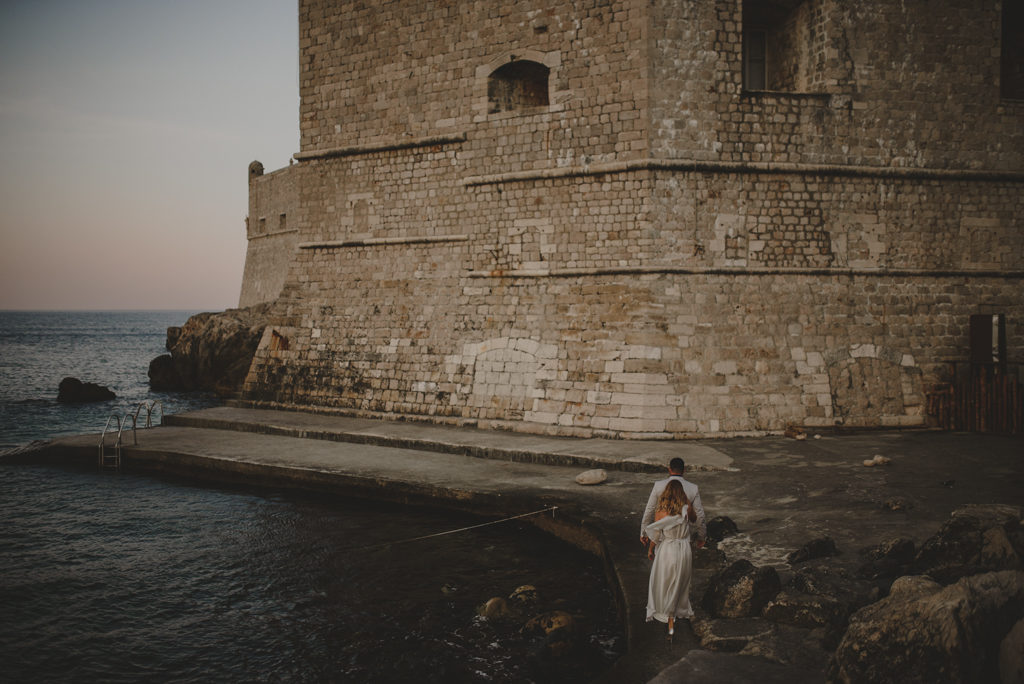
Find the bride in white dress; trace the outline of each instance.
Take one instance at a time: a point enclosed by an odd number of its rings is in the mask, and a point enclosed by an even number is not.
[[[654,555],[654,561],[651,569],[647,608],[647,622],[653,619],[668,623],[670,639],[674,632],[675,618],[690,618],[694,615],[689,599],[692,568],[692,554],[690,542],[690,523],[696,521],[696,514],[689,504],[681,483],[673,479],[668,485],[658,501],[655,516],[655,522],[647,526],[646,532],[651,541],[651,551]]]

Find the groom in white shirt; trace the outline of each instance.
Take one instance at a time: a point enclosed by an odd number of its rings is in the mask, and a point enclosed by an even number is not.
[[[654,484],[641,521],[641,542],[645,546],[650,542],[646,534],[646,526],[653,522],[658,499],[664,491],[669,482],[673,479],[680,481],[689,502],[697,516],[697,532],[698,536],[697,547],[702,549],[706,540],[706,522],[705,513],[701,501],[698,486],[684,479],[685,464],[682,458],[677,457],[670,459],[669,468],[669,477],[658,481]]]

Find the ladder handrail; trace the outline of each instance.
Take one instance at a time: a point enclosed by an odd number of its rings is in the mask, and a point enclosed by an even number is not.
[[[147,410],[147,415],[146,428],[152,427],[151,418],[155,408],[159,406],[160,412],[160,425],[163,425],[164,413],[163,405],[161,400],[155,400],[149,403]]]
[[[164,414],[162,402],[159,400],[140,402],[135,411],[135,418],[137,423],[138,417],[142,409],[145,408],[147,413],[145,428],[152,427],[152,416],[156,407],[160,407],[160,424],[162,425]]]
[[[117,442],[119,442],[122,427],[121,423],[121,419],[116,413],[112,413],[108,417],[99,441],[98,449],[99,455],[99,465],[102,469],[104,465],[104,454],[105,438],[112,419],[115,423],[118,437]],[[115,446],[118,446],[116,442]]]
[[[120,459],[120,449],[122,441],[122,432],[130,417],[132,421],[132,430],[133,446],[137,446],[137,436],[136,432],[137,424],[136,417],[131,414],[126,414],[122,423],[121,427],[118,432],[116,446],[118,453],[118,462]]]
[[[114,445],[115,452],[114,459],[114,465],[120,469],[122,440],[129,418],[132,423],[131,430],[133,447],[137,445],[137,432],[140,412],[145,408],[147,414],[145,428],[152,427],[152,417],[155,409],[159,406],[160,414],[160,424],[162,425],[164,417],[163,406],[160,400],[140,402],[133,413],[127,413],[122,417],[116,413],[111,413],[108,417],[99,441],[98,449],[99,455],[99,467],[105,467],[105,439],[107,434],[115,432],[111,428],[112,420],[116,429],[116,439]]]

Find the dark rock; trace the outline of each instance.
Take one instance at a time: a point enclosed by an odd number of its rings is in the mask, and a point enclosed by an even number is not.
[[[762,614],[766,619],[776,622],[801,627],[813,628],[845,623],[848,614],[846,608],[836,599],[822,595],[804,593],[788,589],[784,589],[766,604]]]
[[[787,556],[787,563],[794,564],[807,561],[813,559],[826,557],[838,554],[834,541],[828,536],[814,539],[808,542],[798,549]]]
[[[165,347],[168,351],[171,351],[177,343],[180,338],[182,331],[182,327],[178,326],[167,327]]]
[[[550,656],[560,657],[568,654],[574,647],[577,629],[576,623],[572,615],[564,611],[555,610],[536,616],[527,622],[520,632],[526,636],[542,639],[544,653]]]
[[[984,505],[968,505],[955,510],[938,532],[923,543],[914,561],[914,567],[919,574],[927,574],[944,584],[953,582],[963,577],[989,571],[1023,569],[1024,546],[1021,531],[1020,508],[996,504]]]
[[[520,585],[507,597],[511,600],[516,602],[520,605],[536,605],[539,601],[539,595],[537,589],[532,585]]]
[[[84,383],[75,377],[66,377],[59,383],[57,401],[61,403],[82,403],[106,401],[116,398],[116,394],[108,388],[94,383]]]
[[[506,600],[501,597],[493,597],[487,601],[484,605],[478,608],[478,614],[489,619],[493,619],[507,617],[510,612],[509,606]]]
[[[827,667],[828,657],[824,650],[808,640],[808,630],[784,625],[774,624],[762,618],[715,619],[702,617],[691,620],[691,626],[702,647],[708,650],[760,657],[762,661],[783,664],[813,661],[820,662],[821,672]],[[734,681],[720,676],[709,681]],[[679,681],[689,681],[688,677]]]
[[[915,556],[915,545],[913,540],[905,538],[892,538],[884,541],[873,547],[869,547],[861,551],[861,555],[865,557],[870,561],[889,559],[897,562],[908,563],[912,562]]]
[[[710,540],[717,542],[721,541],[727,537],[734,535],[738,532],[738,528],[735,522],[727,516],[717,516],[707,521],[707,535]]]
[[[999,648],[1024,611],[1024,571],[1003,571],[967,577],[947,587],[920,576],[901,578],[894,583],[889,597],[860,610],[851,617],[850,624],[830,663],[828,680],[836,682],[890,681],[895,682],[964,682],[999,681]]]
[[[898,538],[885,541],[874,547],[870,547],[860,552],[867,560],[857,571],[858,576],[867,579],[894,578],[900,576],[910,574],[916,551],[914,541],[904,538]]]
[[[712,570],[716,571],[722,568],[726,564],[727,558],[726,554],[712,543],[700,548],[693,545],[693,549],[692,562],[694,571],[703,570]]]
[[[173,359],[169,353],[155,358],[150,363],[148,373],[151,390],[161,391],[174,390],[181,388],[182,384]]]
[[[702,647],[713,651],[740,652],[753,641],[770,639],[776,634],[771,623],[759,617],[745,617],[732,619],[696,618],[691,621],[691,626]]]
[[[541,633],[548,635],[557,630],[574,630],[575,624],[573,617],[568,612],[556,610],[541,614],[530,619],[523,628],[523,633]]]
[[[781,590],[781,583],[777,572],[771,567],[756,567],[745,558],[735,562],[711,578],[703,596],[701,605],[712,617],[725,617],[729,618],[757,616],[768,602]]]
[[[845,631],[850,614],[877,598],[880,592],[870,583],[852,576],[845,569],[827,564],[812,564],[799,568],[786,584],[786,588],[766,605],[763,616],[774,621],[797,626],[823,628],[820,642],[826,649],[833,650]]]
[[[1018,621],[1001,643],[999,651],[999,667],[1000,681],[1004,683],[1017,683],[1024,682],[1024,619]]]
[[[758,684],[793,684],[795,680],[794,673],[789,667],[768,661],[762,657],[715,653],[707,650],[691,650],[684,657],[655,676],[647,684],[677,684],[681,682],[758,682]]]
[[[158,357],[151,362],[149,372],[151,388],[159,390],[212,391],[224,396],[232,396],[239,392],[268,321],[270,304],[263,304],[245,309],[232,309],[219,313],[204,313],[191,316],[182,328],[168,328],[166,340],[171,355]]]

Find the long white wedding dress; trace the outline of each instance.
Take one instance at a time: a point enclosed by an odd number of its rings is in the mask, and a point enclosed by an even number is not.
[[[646,613],[648,621],[655,619],[661,622],[668,622],[668,618],[690,618],[694,615],[689,599],[689,593],[692,571],[692,552],[690,542],[690,525],[687,516],[688,505],[684,507],[681,515],[668,516],[646,526],[647,536],[657,545],[650,576],[648,599]]]

